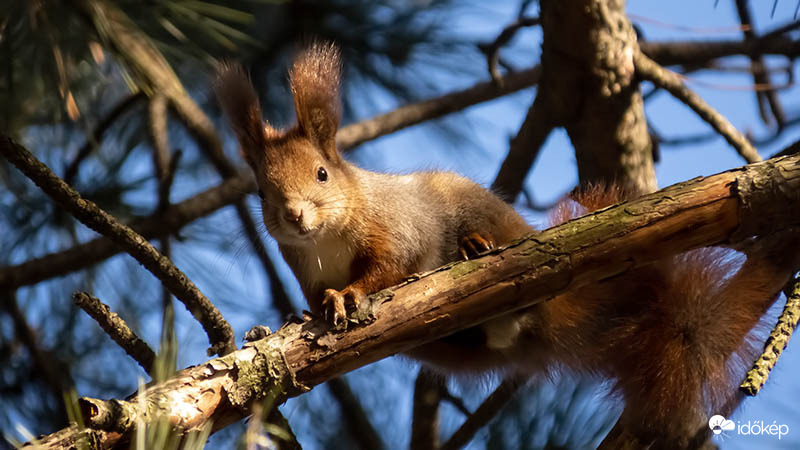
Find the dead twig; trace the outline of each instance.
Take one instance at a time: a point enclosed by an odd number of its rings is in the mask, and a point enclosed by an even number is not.
[[[501,31],[494,41],[488,44],[479,45],[479,49],[486,55],[488,68],[491,79],[498,87],[503,87],[503,79],[498,69],[499,54],[499,50],[510,42],[516,34],[522,28],[540,25],[540,19],[536,17],[520,17]]]
[[[167,178],[170,156],[167,126],[167,99],[164,95],[156,94],[150,98],[148,105],[148,127],[153,148],[153,160],[157,180],[163,180]]]
[[[158,181],[158,187],[156,195],[156,212],[162,212],[168,208],[170,203],[170,194],[174,179],[182,152],[178,149],[170,157],[168,127],[168,103],[166,97],[156,93],[150,100],[148,107],[148,126],[152,143],[154,176]],[[154,378],[161,379],[174,371],[177,354],[177,340],[174,329],[174,308],[171,291],[162,285],[162,333],[160,347],[162,354],[162,362],[151,374]],[[160,240],[160,251],[166,258],[171,258],[171,250],[170,233],[165,233]]]

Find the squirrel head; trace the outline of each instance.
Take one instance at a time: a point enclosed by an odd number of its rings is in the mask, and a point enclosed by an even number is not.
[[[314,244],[318,238],[341,230],[352,209],[349,205],[354,191],[350,166],[341,156],[336,145],[336,136],[341,114],[339,91],[341,65],[338,47],[328,43],[314,43],[296,57],[290,72],[290,84],[297,115],[297,124],[288,130],[277,130],[262,120],[258,98],[247,74],[239,65],[223,65],[219,68],[215,91],[222,108],[225,112],[239,141],[243,156],[254,172],[262,202],[263,220],[269,232],[279,243],[297,245]]]

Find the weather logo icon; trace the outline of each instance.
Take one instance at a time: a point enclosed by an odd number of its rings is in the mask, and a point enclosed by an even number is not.
[[[715,435],[720,435],[727,437],[731,437],[724,432],[726,431],[730,431],[735,429],[735,425],[733,421],[727,419],[721,415],[713,415],[709,420],[709,427]]]

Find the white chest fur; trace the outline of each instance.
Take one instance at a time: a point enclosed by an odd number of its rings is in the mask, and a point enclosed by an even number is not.
[[[350,280],[352,263],[354,258],[353,249],[342,240],[334,238],[329,238],[324,240],[317,241],[315,245],[311,245],[303,248],[301,254],[302,260],[301,264],[305,265],[306,273],[309,278],[310,284],[320,287],[340,290],[344,288]]]

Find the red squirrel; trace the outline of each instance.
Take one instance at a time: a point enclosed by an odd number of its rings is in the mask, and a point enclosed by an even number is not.
[[[447,372],[506,370],[527,375],[545,374],[559,368],[615,379],[615,389],[624,399],[626,407],[615,432],[645,448],[691,448],[708,439],[707,419],[714,414],[729,414],[738,403],[737,385],[754,356],[752,330],[789,278],[794,264],[778,241],[766,239],[750,248],[740,268],[731,249],[703,249],[680,254],[493,320],[410,351],[408,355]],[[339,324],[364,296],[399,283],[407,276],[475,255],[536,231],[505,202],[478,184],[450,172],[419,172],[403,175],[382,174],[361,169],[343,159],[335,143],[340,119],[339,91],[341,63],[338,51],[332,44],[316,43],[297,56],[289,75],[298,123],[287,130],[276,130],[263,120],[256,92],[244,71],[236,64],[220,67],[215,91],[239,141],[245,159],[254,172],[262,202],[263,221],[298,280],[312,312]],[[555,224],[633,196],[622,189],[594,187],[580,192],[557,208],[552,218]]]

